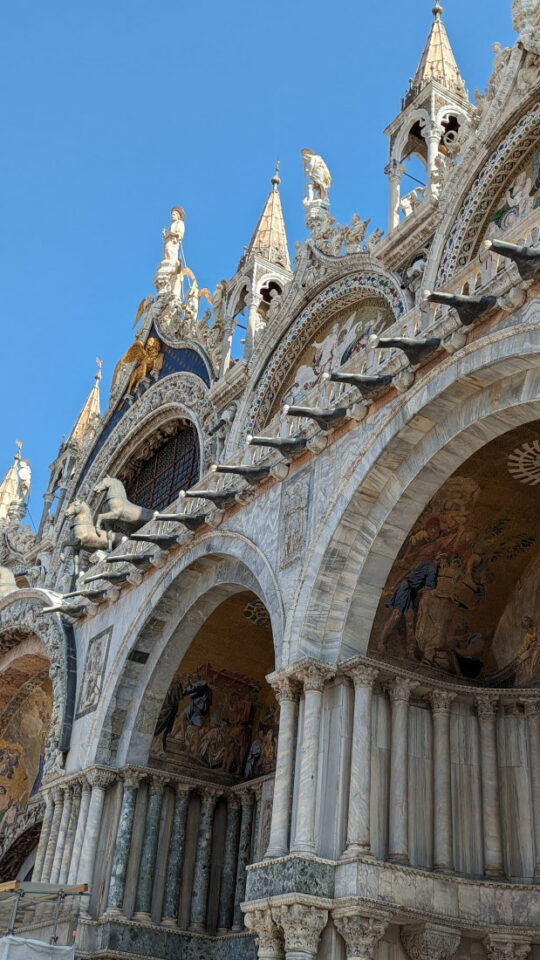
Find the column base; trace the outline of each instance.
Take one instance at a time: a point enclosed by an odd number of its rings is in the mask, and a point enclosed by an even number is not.
[[[491,867],[487,866],[484,871],[484,875],[486,879],[497,880],[505,880],[506,876],[504,870],[499,867]],[[535,882],[539,882],[536,876],[535,878]]]
[[[243,924],[234,924],[231,928],[231,932],[241,932],[245,929]]]
[[[227,927],[218,927],[216,931],[216,935],[221,936],[229,934],[231,932],[231,928]]]
[[[290,849],[290,853],[293,855],[300,855],[305,854],[316,855],[316,849],[314,843],[304,843],[306,844],[296,845]]]
[[[204,923],[198,922],[191,922],[188,929],[192,932],[201,933],[206,933],[206,927]]]
[[[276,859],[287,856],[289,852],[287,848],[282,848],[276,849],[268,848],[264,855],[263,860]]]
[[[162,925],[169,927],[177,927],[178,923],[177,918],[175,917],[162,917],[161,922]]]
[[[409,857],[405,854],[389,854],[386,858],[387,862],[394,863],[404,865],[409,865]]]
[[[342,861],[346,861],[355,859],[359,857],[368,857],[375,859],[374,855],[369,847],[360,844],[352,843],[346,847],[339,859]]]
[[[143,911],[138,911],[133,914],[132,919],[138,922],[151,922],[151,916],[149,912]]]
[[[446,864],[434,864],[432,868],[433,872],[437,872],[439,874],[449,874],[454,872],[454,867]]]
[[[108,906],[101,917],[106,920],[110,918],[116,918],[123,915],[122,911],[119,907],[113,906]]]

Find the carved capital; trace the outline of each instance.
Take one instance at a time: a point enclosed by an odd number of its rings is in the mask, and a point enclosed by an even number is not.
[[[285,701],[289,701],[298,702],[300,691],[300,686],[297,680],[289,675],[272,674],[267,679],[275,693],[277,699],[280,704]]]
[[[343,667],[343,672],[353,680],[355,688],[371,688],[379,674],[378,670],[361,663],[358,663]]]
[[[294,903],[296,904],[284,905],[272,909],[272,916],[275,922],[283,931],[286,951],[302,951],[310,954],[315,958],[317,954],[321,934],[328,920],[328,910],[322,908]]]
[[[498,695],[483,694],[476,697],[476,704],[478,716],[480,720],[487,719],[495,719],[496,715],[499,698]]]
[[[460,943],[461,933],[456,929],[429,922],[424,924],[417,924],[409,926],[401,926],[400,931],[401,941],[408,955],[411,960],[449,960],[455,953]]]
[[[540,716],[540,699],[530,700],[524,701],[524,708],[525,716],[534,718]]]
[[[450,712],[450,708],[451,702],[455,699],[456,693],[443,690],[434,689],[429,693],[428,698],[431,704],[433,714],[446,714]]]
[[[402,701],[409,702],[411,690],[418,685],[416,681],[410,678],[396,677],[391,683],[388,688],[389,695],[392,702]]]
[[[175,782],[174,787],[176,797],[186,797],[190,795],[191,789],[191,785],[181,782]]]
[[[244,914],[244,922],[247,929],[255,935],[259,960],[282,960],[284,953],[283,937],[272,916],[271,908],[248,911]]]
[[[300,665],[297,676],[303,684],[304,692],[311,691],[322,692],[326,683],[335,675],[335,670],[327,664],[320,662],[309,662]]]
[[[333,914],[334,923],[339,933],[345,941],[347,952],[347,960],[373,960],[377,944],[382,938],[388,926],[388,920],[371,917],[363,917],[359,915],[343,915]]]
[[[91,769],[86,773],[86,777],[91,788],[99,788],[104,790],[113,783],[114,783],[117,778],[117,771],[101,769]]]
[[[495,935],[488,935],[484,941],[489,960],[525,960],[531,949],[531,944],[526,941],[518,941]]]
[[[170,780],[167,776],[152,775],[149,781],[149,794],[162,794],[165,788],[169,784]]]
[[[137,788],[143,776],[141,772],[135,769],[131,768],[127,768],[122,771],[122,776],[124,787],[131,788]]]

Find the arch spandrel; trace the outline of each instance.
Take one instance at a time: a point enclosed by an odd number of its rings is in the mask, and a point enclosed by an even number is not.
[[[331,661],[366,653],[373,622],[383,587],[402,543],[430,499],[459,465],[485,443],[515,426],[537,419],[540,413],[540,360],[538,338],[524,332],[517,336],[504,331],[483,342],[470,345],[458,359],[449,359],[443,368],[433,372],[426,383],[410,394],[400,407],[378,423],[367,448],[363,449],[348,470],[344,482],[331,497],[318,541],[311,544],[285,635],[285,647],[290,661],[306,656],[319,656]]]

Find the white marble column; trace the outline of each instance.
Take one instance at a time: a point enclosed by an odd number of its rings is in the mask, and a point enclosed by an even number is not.
[[[79,865],[89,806],[91,790],[86,777],[81,782],[81,799],[73,847],[67,881],[68,885],[75,885],[77,881]]]
[[[82,788],[80,782],[74,782],[72,785],[72,801],[71,812],[68,825],[67,832],[59,875],[58,882],[64,885],[67,881],[72,855],[79,814]]]
[[[285,948],[285,960],[314,960],[317,956],[321,934],[328,921],[328,910],[310,905],[294,903],[287,905],[283,905],[272,909],[272,916],[276,924],[283,932]]]
[[[479,727],[482,797],[484,872],[486,876],[493,879],[504,877],[504,866],[502,845],[499,783],[497,755],[496,716],[498,695],[481,694],[476,699]]]
[[[352,858],[359,855],[371,855],[370,836],[370,795],[371,773],[371,711],[373,684],[379,672],[363,664],[356,664],[345,671],[352,677],[354,684],[354,711],[353,724],[346,848],[342,858]]]
[[[52,791],[48,790],[45,794],[45,808],[36,857],[32,878],[33,882],[40,882],[44,859],[46,851],[51,828],[54,806]]]
[[[57,883],[59,880],[61,866],[67,837],[69,821],[70,821],[73,796],[71,784],[66,784],[63,789],[63,804],[57,843],[50,875],[50,883]]]
[[[390,686],[389,691],[391,703],[391,746],[389,800],[389,840],[388,859],[404,864],[408,863],[408,711],[411,688],[417,684],[409,678],[396,678]]]
[[[315,853],[315,819],[320,727],[322,706],[322,700],[325,682],[334,674],[327,665],[320,663],[310,663],[302,666],[298,676],[303,681],[304,691],[304,716],[300,760],[299,781],[297,791],[298,815],[294,841],[290,851],[296,853]]]
[[[291,805],[297,730],[299,687],[297,682],[288,676],[277,676],[270,677],[270,682],[276,694],[280,707],[279,731],[270,836],[265,858],[281,857],[287,854],[289,849],[289,836]]]
[[[390,188],[389,205],[388,234],[389,233],[399,224],[400,185],[402,177],[406,169],[404,165],[394,158],[389,162],[384,171],[388,175]]]
[[[63,790],[59,787],[55,787],[52,793],[54,808],[53,816],[41,873],[41,882],[45,883],[49,883],[58,840],[63,807]]]
[[[359,915],[355,912],[348,915],[337,910],[332,915],[335,926],[341,937],[345,940],[347,956],[347,960],[372,960],[375,956],[377,945],[383,937],[388,927],[389,920]]]
[[[525,701],[525,715],[527,719],[528,734],[530,751],[531,783],[532,787],[534,835],[535,847],[535,858],[534,883],[540,883],[540,699]]]
[[[104,802],[106,790],[115,780],[117,774],[111,770],[91,769],[86,775],[91,788],[91,792],[78,872],[78,884],[87,883],[89,887],[89,892],[92,893],[92,884]],[[84,898],[81,907],[81,913],[88,913],[89,898]]]
[[[254,909],[246,912],[244,918],[246,928],[255,936],[258,953],[258,960],[284,960],[284,950],[283,935],[273,919],[270,907]]]
[[[433,866],[436,871],[453,871],[453,841],[452,818],[450,742],[450,705],[456,694],[442,690],[433,690],[430,695],[432,714],[433,800]]]
[[[262,320],[258,312],[258,308],[261,302],[261,296],[257,294],[249,294],[246,301],[248,309],[247,328],[244,349],[244,359],[249,360],[253,352],[256,340],[258,327]]]

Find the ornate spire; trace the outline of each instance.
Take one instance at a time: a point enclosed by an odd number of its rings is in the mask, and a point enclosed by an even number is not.
[[[278,161],[271,181],[272,187],[258,223],[246,252],[246,257],[252,253],[256,253],[273,263],[290,270],[290,263],[286,232],[279,191],[278,189],[280,182]]]
[[[99,384],[101,377],[102,360],[96,357],[97,369],[94,379],[94,383],[86,401],[72,430],[67,443],[75,442],[82,443],[87,436],[89,432],[93,432],[100,418],[100,389]]]
[[[28,461],[21,457],[22,442],[16,440],[17,450],[13,462],[0,485],[0,522],[12,519],[22,519],[26,512],[25,500],[30,490],[31,476],[31,469]]]
[[[442,21],[443,6],[436,0],[435,5],[432,10],[434,19],[422,56],[414,77],[411,81],[411,85],[408,99],[418,94],[431,80],[435,80],[447,89],[466,98],[465,86],[455,59],[445,27]]]

